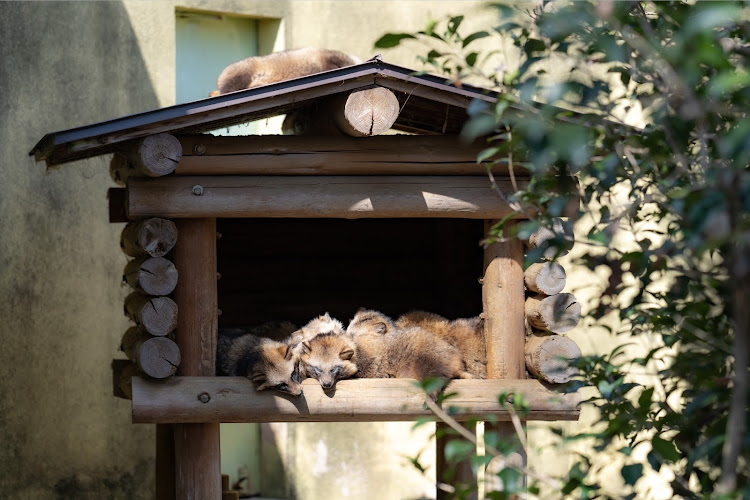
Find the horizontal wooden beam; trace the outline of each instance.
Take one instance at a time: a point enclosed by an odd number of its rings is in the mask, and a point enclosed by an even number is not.
[[[334,392],[330,394],[324,392],[317,381],[310,379],[303,382],[303,396],[296,397],[271,391],[257,392],[249,380],[242,377],[179,377],[158,381],[134,377],[132,381],[133,423],[265,422],[407,421],[433,415],[424,403],[425,393],[410,379],[364,379],[339,381]],[[484,418],[491,415],[502,421],[510,420],[510,414],[498,402],[498,394],[503,393],[521,394],[530,405],[527,420],[577,420],[579,415],[578,405],[580,398],[578,393],[565,394],[548,389],[537,380],[453,380],[445,390],[458,393],[443,404],[444,408],[453,407],[456,419],[463,420],[475,417]]]
[[[512,209],[491,186],[488,178],[460,176],[449,177],[385,176],[291,176],[287,177],[265,176],[177,176],[154,179],[131,179],[128,184],[127,209],[128,217],[135,218],[156,216],[170,218],[231,217],[284,217],[307,218],[411,218],[428,217],[486,219],[500,219],[512,213]],[[509,180],[497,180],[497,187],[503,192],[513,191]]]
[[[456,136],[430,136],[396,135],[354,138],[343,136],[215,136],[204,134],[178,136],[184,153],[176,171],[177,175],[426,175],[471,175],[486,176],[486,164],[477,164],[477,156],[485,148],[483,144],[465,144]],[[507,164],[499,163],[491,168],[494,175],[508,175]]]

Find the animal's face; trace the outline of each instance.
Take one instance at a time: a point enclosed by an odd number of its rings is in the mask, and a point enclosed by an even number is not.
[[[378,311],[359,309],[347,327],[346,334],[351,337],[372,336],[380,336],[384,335],[393,329],[393,321],[388,317]]]
[[[267,389],[271,389],[297,396],[302,394],[301,378],[299,371],[298,362],[290,345],[273,346],[262,347],[260,354],[260,359],[249,376],[258,391]]]
[[[303,343],[300,361],[301,369],[304,375],[318,380],[323,388],[327,390],[333,388],[338,380],[349,378],[355,375],[357,371],[355,355],[356,347],[350,339],[342,335],[323,334]]]

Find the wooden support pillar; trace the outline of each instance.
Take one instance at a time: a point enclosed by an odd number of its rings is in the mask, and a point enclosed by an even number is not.
[[[485,318],[485,335],[488,379],[518,379],[525,378],[525,361],[524,354],[525,332],[525,310],[523,260],[523,244],[517,237],[507,241],[493,243],[485,249],[484,258],[485,270],[482,283],[483,307]],[[502,422],[491,426],[487,425],[485,430],[495,430],[502,439],[515,439],[516,432],[511,422]],[[511,234],[516,222],[510,221],[504,225],[504,235]],[[489,235],[489,230],[497,221],[485,220],[485,235]],[[488,491],[492,491],[493,481],[487,476]],[[518,453],[525,464],[523,450],[519,447]],[[488,467],[487,475],[499,472]],[[505,460],[518,461],[517,457],[505,457]]]
[[[200,219],[182,219],[177,222],[179,238],[174,250],[174,262],[178,272],[178,284],[174,296],[180,312],[176,338],[182,358],[177,375],[188,376],[213,376],[215,372],[215,361],[218,326],[218,314],[216,280],[216,220],[212,218]],[[177,499],[221,499],[220,437],[218,423],[174,424],[175,456],[175,490]]]

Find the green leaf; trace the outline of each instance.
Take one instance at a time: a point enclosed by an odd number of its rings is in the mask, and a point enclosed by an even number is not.
[[[675,462],[681,458],[680,452],[676,449],[675,445],[672,441],[668,441],[663,439],[658,436],[654,436],[651,442],[654,450],[659,453],[664,460],[672,462]]]
[[[621,469],[621,474],[626,484],[632,486],[642,477],[643,473],[643,464],[633,464],[625,466]]]
[[[618,67],[613,67],[608,71],[611,73],[620,73],[620,79],[623,84],[627,86],[629,84],[631,77],[630,71],[628,68]]]
[[[486,31],[480,31],[471,34],[463,40],[462,46],[465,48],[468,45],[472,42],[476,40],[484,38],[489,36],[489,33]]]
[[[455,462],[463,460],[474,454],[475,450],[474,444],[463,439],[452,439],[446,443],[444,450],[445,457],[448,462]]]
[[[473,67],[476,63],[477,58],[479,53],[475,52],[471,52],[473,53],[468,54],[465,59],[466,63],[469,67]]]
[[[421,417],[414,421],[414,422],[412,426],[412,430],[416,429],[426,424],[432,423],[436,420],[435,419],[430,417]]]
[[[509,467],[505,467],[496,475],[501,479],[503,486],[503,492],[508,493],[512,493],[518,491],[521,485],[520,481],[521,477],[521,473],[517,470]]]
[[[437,377],[428,377],[424,379],[414,383],[427,393],[432,394],[436,393],[440,391],[446,386],[448,382],[444,379]]]
[[[639,397],[638,401],[639,407],[644,408],[650,408],[651,403],[654,390],[654,388],[652,387],[643,391]]]
[[[434,33],[435,26],[437,25],[437,21],[433,19],[429,19],[423,31],[423,34],[430,36]]]
[[[710,80],[708,87],[708,94],[713,97],[717,97],[726,92],[734,92],[750,86],[750,72],[739,70],[731,70],[733,71],[722,72]]]
[[[718,27],[730,25],[742,17],[742,9],[739,1],[735,6],[734,2],[706,2],[706,4],[700,5],[692,10],[689,20],[685,25],[683,33],[687,36],[691,36],[703,31],[711,30]]]
[[[465,123],[460,134],[463,139],[473,140],[477,138],[488,134],[495,130],[496,124],[494,117],[489,115],[479,115],[472,118]]]
[[[481,163],[495,155],[500,151],[500,147],[491,147],[483,150],[477,155],[477,163]]]
[[[414,35],[406,33],[389,33],[384,35],[379,39],[375,43],[375,48],[390,48],[398,46],[402,40],[407,39],[417,39]]]
[[[536,39],[529,39],[524,45],[524,50],[527,56],[532,56],[536,52],[543,52],[546,48],[546,44],[542,40]]]
[[[453,17],[448,21],[447,32],[452,35],[456,33],[465,16],[461,15]]]

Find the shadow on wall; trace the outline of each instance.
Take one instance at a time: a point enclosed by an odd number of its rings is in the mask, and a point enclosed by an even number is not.
[[[0,2],[0,114],[0,176],[4,187],[0,202],[0,265],[0,295],[0,318],[7,341],[0,351],[0,440],[0,498],[119,499],[153,498],[154,427],[130,425],[129,404],[112,398],[110,364],[127,323],[122,314],[122,301],[127,291],[117,286],[124,261],[117,244],[120,226],[107,223],[108,158],[89,160],[46,174],[44,164],[35,164],[26,154],[46,132],[74,127],[158,107],[158,102],[127,12],[120,2]]]

